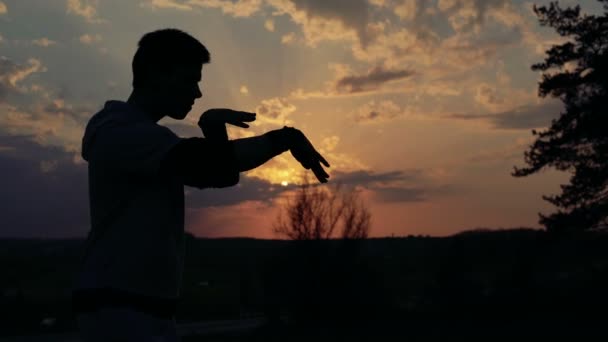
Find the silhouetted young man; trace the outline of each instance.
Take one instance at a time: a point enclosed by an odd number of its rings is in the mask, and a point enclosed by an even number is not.
[[[199,87],[203,65],[210,61],[209,52],[200,42],[186,33],[175,29],[165,29],[146,34],[141,39],[133,61],[133,91],[127,101],[107,101],[103,109],[90,118],[82,142],[82,156],[88,162],[91,227],[88,237],[82,269],[76,278],[73,294],[73,303],[83,341],[178,341],[174,316],[179,293],[184,257],[184,185],[201,188],[233,186],[239,182],[239,173],[259,166],[279,154],[289,150],[304,167],[312,170],[321,183],[329,177],[320,164],[329,165],[299,130],[287,127],[249,138],[228,140],[225,123],[248,128],[247,122],[255,121],[255,114],[225,109],[212,109],[202,114],[199,123],[205,137],[181,138],[157,122],[165,116],[179,120],[184,119],[197,99],[203,97]]]

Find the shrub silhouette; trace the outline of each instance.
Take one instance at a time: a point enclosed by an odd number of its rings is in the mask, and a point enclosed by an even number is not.
[[[300,186],[293,197],[288,198],[274,226],[274,232],[291,240],[275,261],[274,269],[286,279],[282,296],[288,307],[290,321],[300,324],[337,327],[355,324],[370,317],[376,311],[373,307],[378,301],[376,296],[380,291],[374,288],[375,277],[371,268],[360,255],[371,228],[371,214],[357,189],[348,190],[339,185],[331,188],[311,185],[307,182]]]

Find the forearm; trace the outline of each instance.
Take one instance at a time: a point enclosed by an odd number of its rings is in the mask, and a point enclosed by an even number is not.
[[[171,173],[179,176],[185,185],[201,188],[215,187],[218,188],[232,186],[239,182],[239,172],[236,163],[236,158],[234,152],[233,143],[229,141],[210,141],[204,138],[193,137],[191,138],[184,138],[170,150],[166,157],[161,163],[161,173]]]
[[[240,172],[251,170],[265,163],[274,157],[288,150],[284,136],[286,131],[280,130],[274,130],[259,136],[232,140],[236,158],[237,167]]]
[[[225,124],[220,122],[221,123],[203,123],[200,127],[205,137],[210,140],[221,141],[228,141],[228,136],[226,126]]]

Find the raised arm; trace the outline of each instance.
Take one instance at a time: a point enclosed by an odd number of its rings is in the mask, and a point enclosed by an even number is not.
[[[172,149],[164,163],[164,169],[172,169],[183,179],[184,184],[200,188],[211,187],[225,187],[237,184],[239,180],[239,173],[253,169],[265,163],[277,155],[289,150],[296,160],[300,162],[303,167],[312,171],[320,182],[325,183],[329,177],[323,168],[321,164],[329,168],[329,163],[316,151],[310,142],[301,131],[291,127],[286,127],[268,132],[259,136],[229,140],[226,128],[226,123],[245,128],[249,127],[246,122],[255,121],[255,113],[234,111],[229,109],[210,109],[201,116],[198,124],[206,138],[192,138],[184,139]]]
[[[312,171],[320,182],[325,183],[329,177],[321,164],[330,167],[329,163],[325,160],[301,131],[290,127],[284,127],[283,129],[271,131],[261,136],[234,140],[238,167],[242,171],[250,170],[261,165],[282,152],[290,150],[295,159],[299,161],[303,167]],[[219,108],[208,110],[201,115],[198,125],[209,140],[228,141],[226,123],[243,128],[249,128],[248,122],[252,122],[257,118],[255,113]]]
[[[263,164],[277,155],[289,150],[287,133],[283,130],[277,130],[258,136],[233,140],[237,166],[239,172],[247,171],[255,168]],[[229,140],[226,127],[226,124],[231,124],[239,127],[246,128],[250,127],[247,123],[255,120],[257,114],[247,112],[237,111],[226,109],[210,109],[201,115],[198,124],[202,131],[204,136],[210,141],[217,142],[224,142]]]
[[[161,165],[161,172],[170,173],[180,178],[184,185],[200,188],[220,188],[232,186],[238,183],[240,178],[239,169],[237,165],[233,142],[227,141],[212,141],[205,138],[194,137],[183,139],[170,150]]]
[[[258,167],[274,157],[288,150],[307,169],[311,169],[320,182],[327,182],[328,175],[320,164],[329,165],[299,130],[288,127],[271,131],[259,136],[225,141],[221,141],[204,138],[192,138],[182,139],[169,153],[163,164],[163,170],[173,170],[181,177],[185,185],[201,188],[214,187],[218,188],[236,185],[239,181],[239,173]]]

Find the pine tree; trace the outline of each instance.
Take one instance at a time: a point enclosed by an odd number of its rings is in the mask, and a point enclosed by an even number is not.
[[[560,36],[569,38],[567,42],[550,48],[543,63],[534,64],[531,70],[544,72],[539,87],[539,96],[544,97],[550,96],[561,100],[565,108],[558,118],[552,120],[550,128],[541,132],[531,131],[537,138],[525,154],[525,161],[528,166],[523,168],[514,167],[513,177],[522,177],[535,173],[548,166],[571,173],[569,183],[561,186],[562,194],[554,196],[543,196],[543,199],[558,207],[558,211],[548,216],[541,214],[539,222],[549,231],[575,231],[607,228],[608,207],[608,58],[606,54],[608,47],[608,0],[597,0],[603,3],[603,15],[599,16],[581,13],[580,6],[563,8],[555,1],[548,6],[533,7],[541,25],[553,27]]]

